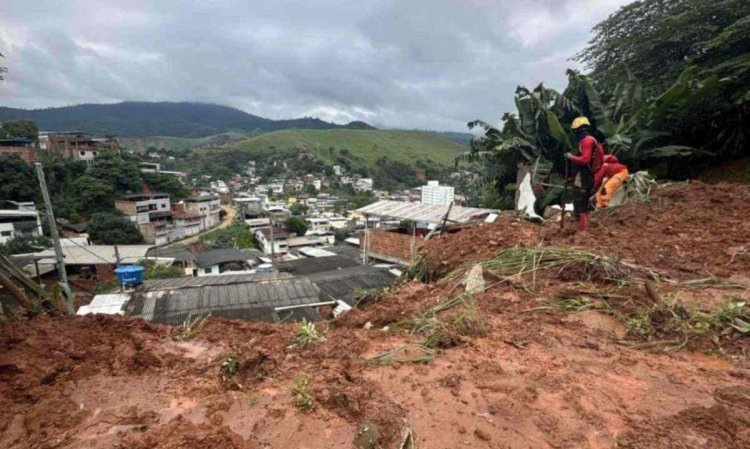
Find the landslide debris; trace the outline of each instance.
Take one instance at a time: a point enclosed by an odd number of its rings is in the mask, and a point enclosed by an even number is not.
[[[750,262],[742,250],[750,235],[745,224],[750,188],[692,183],[656,189],[650,201],[596,214],[591,231],[582,236],[560,231],[556,224],[541,225],[509,220],[448,234],[427,243],[422,259],[433,280],[427,285],[413,280],[371,297],[368,304],[329,323],[315,323],[316,343],[299,345],[299,335],[313,333],[297,324],[272,325],[210,318],[189,331],[118,317],[38,317],[28,321],[0,323],[0,447],[82,448],[137,447],[178,448],[362,447],[657,448],[724,448],[748,446],[750,374],[746,334],[731,325],[744,309],[727,307],[747,300],[746,278]],[[476,263],[481,263],[484,287],[466,294],[463,279]],[[722,233],[711,241],[709,225]]]

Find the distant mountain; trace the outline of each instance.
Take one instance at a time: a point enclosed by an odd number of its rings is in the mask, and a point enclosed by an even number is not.
[[[0,107],[0,122],[17,119],[31,119],[44,131],[80,131],[103,135],[108,134],[127,137],[162,136],[187,137],[192,138],[210,136],[226,132],[237,131],[247,133],[261,133],[287,129],[375,129],[366,123],[357,121],[344,125],[340,125],[309,117],[287,120],[273,120],[253,115],[231,107],[202,103],[180,102],[124,102],[113,104],[83,104],[65,107],[30,110]]]

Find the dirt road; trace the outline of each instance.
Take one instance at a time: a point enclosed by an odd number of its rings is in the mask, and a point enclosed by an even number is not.
[[[199,240],[203,236],[217,229],[227,228],[233,221],[237,213],[236,209],[232,206],[223,206],[222,209],[226,211],[226,215],[219,225],[206,231],[194,235],[185,239],[180,240],[164,246],[168,247],[174,245],[188,245]]]

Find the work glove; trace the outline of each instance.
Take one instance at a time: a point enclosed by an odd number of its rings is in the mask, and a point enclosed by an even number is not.
[[[564,155],[565,158],[569,160],[570,159],[573,157],[572,153],[568,152],[567,151]]]

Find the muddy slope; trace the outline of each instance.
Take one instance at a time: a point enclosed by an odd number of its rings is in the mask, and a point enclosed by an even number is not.
[[[420,347],[426,336],[414,328],[431,316],[424,312],[455,295],[462,287],[455,282],[407,283],[362,310],[352,311],[337,322],[317,325],[325,340],[306,349],[295,343],[296,326],[260,324],[211,319],[196,337],[182,342],[179,329],[115,317],[37,318],[27,322],[0,323],[0,448],[314,448],[397,447],[410,436],[422,448],[470,447],[485,448],[750,448],[750,365],[746,357],[746,339],[735,339],[731,356],[691,348],[659,354],[629,348],[621,342],[632,338],[632,331],[612,316],[594,310],[572,313],[541,307],[543,299],[564,292],[598,289],[618,292],[627,302],[645,299],[643,288],[581,282],[556,272],[537,278],[533,289],[527,282],[501,282],[474,296],[472,302],[482,320],[482,332],[458,335],[428,356]],[[558,233],[553,224],[541,227],[523,222],[504,222],[445,236],[430,243],[426,251],[427,262],[443,272],[519,244],[584,244],[686,280],[708,273],[727,278],[747,277],[750,260],[731,248],[746,246],[750,233],[739,213],[749,207],[750,189],[694,184],[659,190],[648,205],[630,205],[610,215],[598,214],[591,232],[584,237]],[[691,290],[697,300],[745,295],[742,290]],[[701,206],[688,213],[680,197],[697,193]],[[712,241],[706,233],[706,221],[724,232]],[[439,319],[449,321],[463,305],[439,314]],[[735,213],[720,208],[721,197],[740,210]],[[678,295],[663,287],[663,296]]]

